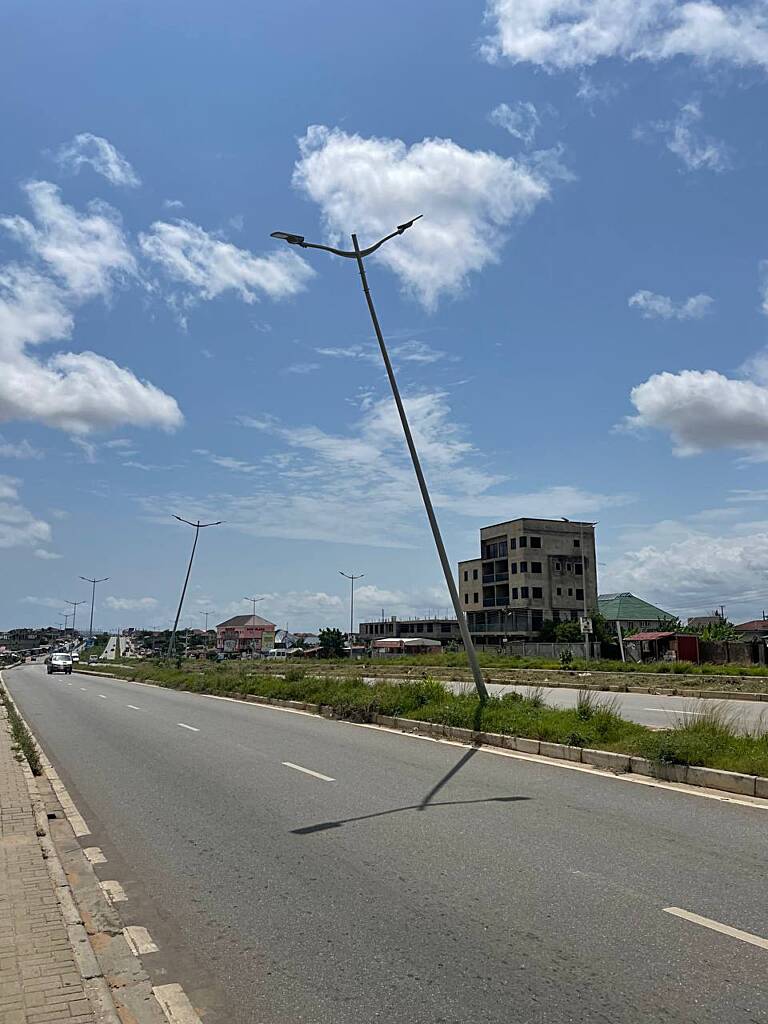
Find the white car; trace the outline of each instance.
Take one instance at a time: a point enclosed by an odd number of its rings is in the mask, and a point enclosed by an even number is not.
[[[56,652],[51,655],[47,665],[47,673],[51,674],[55,672],[63,672],[71,675],[73,662],[71,655],[65,652]]]

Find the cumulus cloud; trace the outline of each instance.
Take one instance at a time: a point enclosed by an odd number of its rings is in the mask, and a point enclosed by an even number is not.
[[[257,256],[207,232],[199,226],[187,220],[179,220],[172,223],[160,221],[154,223],[148,232],[140,235],[140,246],[144,255],[159,266],[168,277],[190,289],[190,295],[201,299],[210,300],[229,290],[234,291],[246,303],[256,302],[261,294],[273,299],[281,299],[295,294],[303,289],[315,272],[304,260],[292,251],[279,251],[266,256]]]
[[[675,454],[682,456],[697,454],[705,450],[731,448],[752,451],[765,449],[768,444],[768,388],[752,380],[730,378],[716,371],[684,370],[678,373],[665,372],[654,375],[631,390],[630,398],[638,414],[627,418],[624,425],[630,429],[653,428],[668,433],[673,441]]]
[[[35,517],[29,510],[22,505],[19,496],[19,481],[12,477],[0,475],[0,548],[7,548],[33,546],[49,543],[51,539],[51,529],[48,523]]]
[[[300,142],[300,157],[294,172],[294,185],[320,205],[328,232],[336,238],[357,230],[364,244],[392,231],[394,226],[421,212],[425,218],[398,239],[386,245],[374,256],[393,271],[404,285],[427,309],[434,309],[443,294],[455,295],[465,286],[469,275],[498,260],[509,229],[532,214],[536,206],[551,195],[551,180],[563,171],[554,161],[504,158],[492,152],[466,150],[449,139],[426,139],[409,147],[400,139],[368,138],[321,126],[311,126]]]
[[[715,172],[722,172],[730,169],[732,165],[729,149],[725,143],[701,132],[697,126],[703,117],[699,102],[690,101],[681,106],[677,117],[673,121],[663,120],[636,128],[633,136],[640,141],[648,141],[655,137],[662,137],[669,152],[678,157],[688,171],[708,170]]]
[[[175,428],[183,419],[175,400],[153,385],[139,380],[132,372],[93,352],[57,352],[45,360],[31,356],[28,346],[70,338],[74,325],[72,308],[97,296],[108,297],[115,282],[135,272],[134,261],[115,216],[105,207],[92,205],[84,216],[62,202],[55,186],[40,181],[27,186],[26,192],[33,210],[34,224],[21,217],[4,217],[0,221],[57,279],[32,266],[9,264],[0,267],[0,421],[15,419],[38,422],[79,434],[124,424]]]
[[[106,606],[113,610],[132,611],[146,610],[155,608],[158,604],[158,600],[152,597],[128,598],[123,598],[112,596],[107,596],[105,601]]]
[[[88,165],[114,185],[121,186],[135,187],[141,184],[140,179],[126,158],[105,138],[88,133],[80,133],[73,138],[71,142],[61,147],[56,154],[56,159],[60,166],[71,168],[77,173],[83,165]]]
[[[708,0],[551,0],[487,0],[486,17],[493,31],[481,50],[489,61],[508,60],[513,63],[528,62],[550,69],[561,70],[587,66],[606,58],[658,61],[684,56],[705,63],[723,62],[738,66],[768,67],[768,11],[763,0],[723,6]]]
[[[656,318],[682,320],[701,318],[710,312],[714,301],[711,296],[701,293],[683,300],[675,301],[669,297],[646,290],[639,290],[628,299],[628,305],[638,310],[643,318],[650,319]]]
[[[90,203],[86,214],[81,214],[61,200],[59,188],[49,182],[38,181],[27,184],[24,189],[31,207],[35,224],[20,216],[0,217],[0,224],[47,266],[61,281],[72,299],[83,300],[99,295],[108,296],[114,283],[136,273],[135,261],[121,228],[118,213],[108,205],[97,201]]]
[[[492,123],[506,130],[509,134],[518,139],[526,146],[531,146],[535,140],[536,133],[541,124],[541,118],[535,105],[531,101],[518,101],[511,106],[506,103],[501,103],[490,112],[489,119]]]

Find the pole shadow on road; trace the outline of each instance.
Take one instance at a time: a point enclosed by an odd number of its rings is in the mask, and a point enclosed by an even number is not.
[[[532,798],[524,796],[504,796],[466,800],[444,801],[434,801],[434,798],[440,791],[472,758],[477,752],[478,748],[472,747],[461,758],[427,793],[419,803],[358,816],[324,822],[292,830],[291,833],[297,835],[306,835],[341,827],[346,824],[413,810],[424,811],[431,807],[453,806],[486,803],[506,803],[526,801]]]

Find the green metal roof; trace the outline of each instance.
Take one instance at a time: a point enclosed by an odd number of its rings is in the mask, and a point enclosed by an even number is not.
[[[598,595],[598,610],[605,619],[612,621],[658,621],[674,619],[675,616],[641,599],[630,593],[629,592]]]

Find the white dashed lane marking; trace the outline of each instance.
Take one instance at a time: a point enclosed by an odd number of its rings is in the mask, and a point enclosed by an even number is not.
[[[194,727],[187,724],[179,722],[177,725],[190,731],[199,732],[199,728]]]
[[[107,696],[102,694],[97,695],[102,699],[107,699]]]
[[[756,946],[768,951],[768,939],[741,930],[680,908],[672,907],[666,907],[664,912],[680,918],[684,920],[721,933],[725,935]]]
[[[90,847],[84,848],[83,852],[91,865],[102,864],[107,862],[107,859],[99,847]]]
[[[155,944],[146,928],[138,926],[128,926],[123,929],[123,934],[134,955],[141,956],[158,951],[158,946]]]
[[[127,897],[121,884],[117,880],[99,881],[100,887],[104,893],[108,901],[113,904],[119,902],[127,901]]]
[[[335,779],[321,773],[290,762],[282,762],[283,765],[303,773],[328,782],[334,782]]]
[[[125,706],[127,707],[127,708],[135,710],[139,710],[141,709],[137,706],[136,706],[129,704]]]

